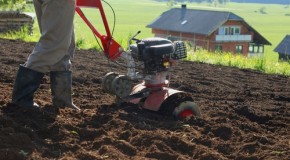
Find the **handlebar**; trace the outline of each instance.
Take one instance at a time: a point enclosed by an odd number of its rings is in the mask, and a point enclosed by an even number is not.
[[[131,37],[128,41],[128,48],[130,46],[130,42],[133,40],[138,42],[139,41],[141,40],[135,38],[137,35],[141,33],[141,31],[138,31],[136,34]]]

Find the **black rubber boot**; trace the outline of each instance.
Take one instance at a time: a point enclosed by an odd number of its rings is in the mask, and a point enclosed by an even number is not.
[[[72,99],[72,72],[70,71],[52,71],[51,73],[50,71],[51,88],[52,100],[53,106],[60,108],[67,107],[78,110],[80,110],[78,107],[73,104]]]
[[[34,93],[39,87],[41,83],[44,73],[38,72],[28,68],[24,67],[20,65],[20,66],[17,73],[13,90],[12,97],[12,103],[17,105],[21,107],[32,108],[37,108],[38,106],[33,100]]]

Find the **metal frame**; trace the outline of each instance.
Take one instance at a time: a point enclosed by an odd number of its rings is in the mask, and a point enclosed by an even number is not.
[[[76,6],[75,10],[88,26],[92,31],[101,41],[104,52],[107,57],[111,60],[116,60],[116,58],[120,57],[123,51],[123,48],[113,39],[106,17],[101,1],[102,0],[77,0],[76,2]],[[99,9],[102,19],[106,31],[106,35],[102,35],[92,24],[86,17],[84,13],[82,12],[81,7],[90,7]]]

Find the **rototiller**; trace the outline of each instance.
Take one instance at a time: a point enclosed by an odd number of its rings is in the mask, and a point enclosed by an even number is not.
[[[187,54],[184,42],[180,41],[173,42],[163,38],[148,38],[140,40],[135,38],[140,32],[140,31],[130,38],[128,42],[128,49],[126,51],[113,39],[102,4],[102,0],[77,0],[77,4],[76,11],[93,32],[95,36],[100,39],[105,56],[112,61],[116,61],[119,59],[123,60],[124,58],[123,64],[127,69],[127,75],[121,75],[114,72],[110,72],[105,75],[102,81],[102,86],[105,91],[114,95],[116,95],[118,102],[127,102],[137,104],[144,109],[158,112],[164,114],[173,116],[179,119],[192,115],[196,116],[200,116],[200,111],[198,107],[194,102],[190,94],[175,89],[169,88],[169,81],[170,77],[169,70],[176,61],[180,59],[186,58]],[[99,9],[106,33],[106,35],[102,35],[98,31],[86,17],[81,9],[83,7],[93,7]],[[135,44],[131,44],[131,41],[135,41]]]

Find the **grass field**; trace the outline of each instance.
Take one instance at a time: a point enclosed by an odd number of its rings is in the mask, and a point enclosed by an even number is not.
[[[140,30],[141,32],[139,38],[151,37],[152,36],[150,28],[146,28],[146,26],[163,12],[167,10],[168,8],[165,3],[160,3],[154,2],[150,0],[137,0],[139,1],[131,0],[106,0],[113,8],[116,16],[115,21],[115,27],[113,35],[115,39],[123,45],[126,45],[126,41],[130,35],[134,34]],[[96,44],[93,36],[86,25],[77,14],[75,20],[77,37],[85,41],[84,47],[86,48]],[[85,14],[91,21],[94,25],[101,33],[105,33],[99,12],[97,9],[83,9]],[[112,30],[114,23],[114,19],[113,12],[107,4],[103,2],[103,4],[111,30]],[[78,34],[81,30],[82,34]]]
[[[268,40],[272,43],[272,46],[265,46],[265,54],[266,58],[277,60],[278,54],[273,51],[275,47],[279,44],[286,34],[290,34],[290,16],[285,16],[285,14],[290,14],[290,7],[285,5],[263,4],[232,3],[222,6],[214,7],[207,3],[203,3],[199,4],[195,3],[187,3],[188,8],[212,9],[224,11],[230,11],[240,16]],[[151,0],[106,0],[114,9],[116,17],[115,22],[114,37],[122,46],[126,46],[128,37],[140,30],[141,32],[138,38],[144,38],[153,36],[150,28],[145,27],[165,11],[169,9],[165,2],[159,2]],[[75,28],[78,46],[82,48],[96,48],[97,44],[95,38],[90,30],[77,14],[75,20]],[[83,9],[85,14],[92,22],[95,27],[102,33],[104,33],[103,24],[102,24],[98,9],[87,9]],[[114,20],[113,13],[109,6],[105,3],[103,3],[111,29],[113,28]],[[31,37],[24,38],[30,41],[36,41],[39,35],[38,32],[37,24],[35,24],[35,34]],[[261,14],[259,10],[263,10],[267,14]],[[175,4],[175,7],[180,7],[181,4]]]
[[[286,16],[285,14],[290,13],[290,8],[284,5],[262,4],[231,3],[224,6],[218,6],[216,9],[207,3],[198,4],[196,3],[188,3],[187,8],[197,8],[212,9],[224,11],[230,11],[240,16],[266,38],[273,45],[265,47],[265,54],[267,58],[277,59],[278,55],[272,50],[279,44],[286,34],[290,34],[290,16]],[[165,11],[169,9],[165,2],[158,2],[150,0],[106,0],[114,9],[116,16],[116,23],[114,35],[115,39],[123,45],[126,45],[126,40],[131,35],[135,33],[140,29],[142,32],[139,37],[142,38],[153,36],[150,29],[145,27],[161,14]],[[75,22],[77,37],[83,41],[83,48],[89,48],[96,44],[93,36],[77,14]],[[94,25],[98,28],[102,29],[102,24],[100,20],[99,14],[97,9],[85,9],[85,14],[92,20]],[[104,3],[110,26],[113,27],[113,14],[109,7]],[[261,15],[260,11],[262,10],[267,13]],[[173,7],[180,7],[180,4],[177,4]]]

